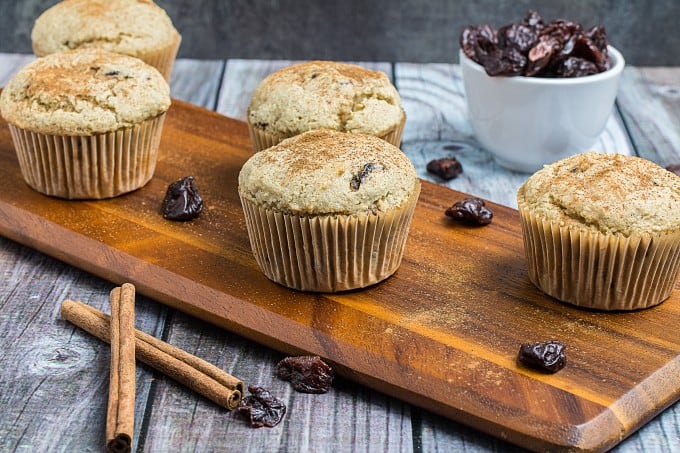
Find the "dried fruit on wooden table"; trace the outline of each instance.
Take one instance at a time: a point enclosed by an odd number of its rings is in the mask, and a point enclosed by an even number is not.
[[[446,157],[448,158],[435,159],[428,162],[426,168],[428,172],[436,175],[445,180],[450,180],[456,178],[463,171],[461,163],[454,157]]]
[[[248,390],[251,394],[243,398],[237,408],[237,412],[249,420],[251,426],[258,428],[263,426],[272,427],[276,426],[282,419],[286,412],[286,407],[284,403],[275,397],[267,390],[262,387],[249,385]]]
[[[203,207],[203,201],[195,185],[193,175],[178,179],[169,185],[161,207],[163,217],[170,220],[187,221],[195,218],[199,215]]]
[[[474,197],[466,198],[455,203],[445,211],[445,215],[457,220],[480,225],[487,225],[492,222],[493,212],[485,206],[485,203],[482,199]]]
[[[295,390],[304,393],[314,393],[316,394],[325,393],[330,389],[334,376],[332,368],[321,360],[320,356],[299,356],[295,357],[286,357],[277,364],[275,371],[278,378],[291,382]]]
[[[566,358],[565,347],[561,342],[554,340],[528,344],[521,344],[517,359],[518,362],[526,366],[542,371],[550,373],[554,373],[562,369],[566,364]]]

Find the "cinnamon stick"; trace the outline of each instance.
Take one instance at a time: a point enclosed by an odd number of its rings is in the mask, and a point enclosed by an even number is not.
[[[135,329],[135,346],[136,358],[219,405],[229,410],[235,409],[238,405],[244,392],[244,385],[242,381],[217,367],[201,359],[141,331]],[[109,331],[110,317],[99,310],[77,301],[66,300],[62,303],[61,312],[62,317],[91,334],[106,342],[110,342]]]
[[[109,386],[109,395],[106,426],[106,447],[108,452],[115,453],[127,453],[131,451],[134,426],[134,415],[136,386],[135,341],[134,315],[135,289],[133,285],[126,283],[120,287],[114,288],[110,294],[111,315],[109,328],[111,349],[111,360]]]

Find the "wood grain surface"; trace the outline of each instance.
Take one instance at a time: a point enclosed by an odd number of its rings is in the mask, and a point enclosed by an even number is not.
[[[541,294],[527,280],[517,212],[492,203],[495,219],[489,227],[473,228],[450,223],[442,211],[464,194],[425,181],[402,265],[392,278],[368,289],[338,294],[311,294],[292,291],[270,282],[260,272],[251,254],[236,188],[236,175],[251,151],[245,124],[176,100],[167,117],[156,176],[146,187],[128,195],[105,201],[66,201],[45,197],[29,189],[21,179],[7,128],[0,123],[0,175],[6,183],[0,197],[0,234],[116,283],[132,281],[141,294],[286,353],[315,353],[331,361],[341,375],[368,386],[522,446],[537,450],[571,448],[595,451],[609,449],[680,397],[680,342],[673,327],[680,323],[680,294],[677,287],[669,300],[657,307],[635,313],[604,313],[581,310],[555,301]],[[206,203],[204,214],[189,224],[165,221],[158,212],[166,187],[172,180],[193,173]],[[516,366],[515,357],[520,343],[556,338],[568,344],[568,367],[548,377]]]

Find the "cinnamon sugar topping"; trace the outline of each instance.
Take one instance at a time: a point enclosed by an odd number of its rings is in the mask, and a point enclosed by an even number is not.
[[[267,133],[288,137],[313,129],[326,128],[346,132],[357,132],[380,136],[398,126],[405,118],[398,92],[384,73],[367,69],[357,65],[327,61],[312,61],[290,66],[271,74],[262,81],[254,91],[248,113],[248,123]]]
[[[364,134],[351,134],[322,129],[310,131],[288,139],[268,149],[256,153],[244,165],[239,176],[239,194],[262,206],[298,215],[339,214],[351,214],[369,212],[381,212],[399,206],[408,199],[415,190],[418,183],[415,170],[409,159],[396,147],[376,137]],[[355,181],[360,174],[360,184]]]
[[[564,225],[584,226],[606,233],[620,233],[627,236],[636,234],[680,231],[680,178],[650,161],[636,157],[589,152],[570,157],[543,168],[528,179],[518,193],[518,201],[526,203],[533,212],[549,220],[557,221]]]

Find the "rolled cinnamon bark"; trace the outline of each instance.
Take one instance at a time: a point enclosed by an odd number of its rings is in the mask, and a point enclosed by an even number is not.
[[[136,358],[223,407],[230,410],[235,409],[240,401],[244,391],[244,385],[242,381],[211,364],[201,359],[141,331],[135,330],[135,346]],[[61,312],[62,317],[91,334],[106,342],[110,342],[109,331],[110,317],[94,308],[80,302],[66,300],[62,303]]]
[[[111,317],[109,326],[111,350],[111,359],[106,430],[106,450],[111,453],[127,453],[131,451],[134,428],[134,416],[136,387],[135,340],[134,314],[135,308],[135,289],[133,285],[126,283],[119,287],[115,288],[110,292]]]

